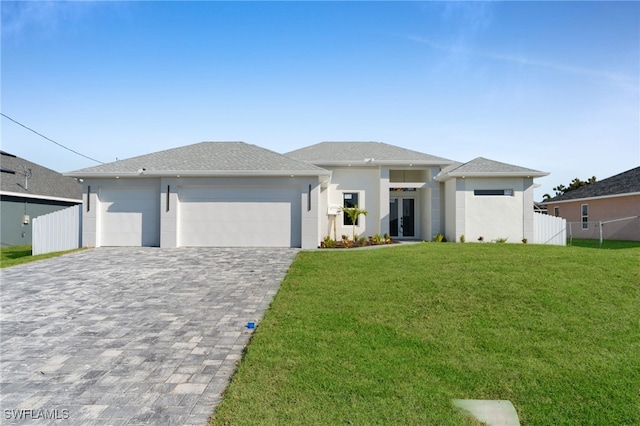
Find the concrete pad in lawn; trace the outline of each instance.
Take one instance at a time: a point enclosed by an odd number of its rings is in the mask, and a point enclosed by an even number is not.
[[[472,400],[454,399],[452,401],[454,405],[474,417],[480,421],[485,423],[490,426],[520,426],[519,419],[515,408],[511,402],[507,400]]]

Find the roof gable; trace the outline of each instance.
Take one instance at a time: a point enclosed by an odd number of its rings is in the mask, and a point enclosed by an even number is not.
[[[1,151],[0,162],[1,169],[0,186],[2,193],[23,194],[28,197],[33,198],[43,197],[46,198],[60,198],[74,200],[82,200],[82,186],[76,179],[64,176],[60,173],[11,154]],[[25,170],[30,170],[30,177],[25,178]]]
[[[380,142],[323,142],[286,153],[288,157],[318,165],[357,164],[381,164],[388,163],[397,164],[401,163],[408,164],[443,165],[453,163],[450,160]]]
[[[68,173],[69,176],[99,176],[122,175],[137,176],[143,174],[147,176],[159,176],[171,174],[197,175],[268,174],[276,175],[293,174],[320,175],[329,173],[325,170],[312,165],[254,145],[241,142],[202,142],[196,144],[170,149],[83,169]]]
[[[447,168],[443,169],[435,179],[442,181],[457,177],[540,177],[548,175],[549,173],[496,161],[480,157],[478,157],[466,163],[456,163]]]
[[[602,180],[579,188],[566,193],[544,201],[544,203],[599,197],[605,196],[618,195],[633,193],[640,193],[640,166]]]

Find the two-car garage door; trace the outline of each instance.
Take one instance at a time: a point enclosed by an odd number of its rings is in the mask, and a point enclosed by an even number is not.
[[[206,187],[184,186],[179,189],[178,233],[180,246],[256,246],[279,247],[299,247],[301,242],[300,193],[292,187]]]

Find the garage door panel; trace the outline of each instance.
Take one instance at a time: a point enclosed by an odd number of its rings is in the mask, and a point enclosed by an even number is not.
[[[180,192],[180,245],[187,246],[272,246],[295,247],[300,246],[300,193],[292,188],[263,187],[259,188],[197,188],[181,187]]]
[[[159,193],[153,188],[100,188],[100,245],[105,246],[159,246]]]

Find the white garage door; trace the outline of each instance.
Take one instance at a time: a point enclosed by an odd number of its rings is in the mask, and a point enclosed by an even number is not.
[[[300,193],[293,188],[267,187],[218,188],[212,187],[181,187],[179,191],[180,202],[179,219],[179,245],[184,246],[209,246],[232,247],[237,246],[260,247],[300,247],[301,241]]]
[[[160,246],[159,193],[155,188],[101,188],[99,193],[100,205],[99,230],[100,234],[99,245],[104,246]]]

